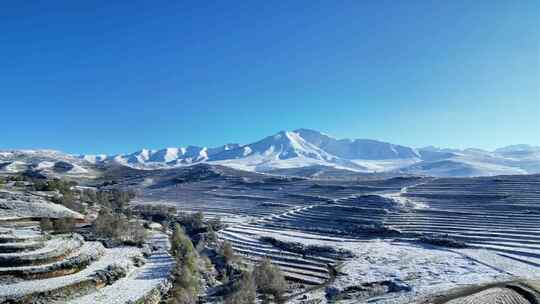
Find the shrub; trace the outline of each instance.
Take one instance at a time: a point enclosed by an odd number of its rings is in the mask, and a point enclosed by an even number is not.
[[[198,272],[192,270],[189,265],[180,263],[175,272],[175,286],[178,288],[189,291],[192,295],[197,295],[199,290],[199,276]]]
[[[126,234],[130,237],[127,237],[125,241],[133,243],[135,245],[140,246],[145,242],[147,238],[147,234],[145,228],[138,222],[129,222],[127,227]]]
[[[117,236],[118,232],[118,228],[115,224],[116,220],[114,216],[110,211],[103,207],[99,212],[97,217],[93,223],[92,227],[95,234],[100,237],[108,238],[112,238]]]
[[[199,289],[199,271],[197,265],[197,254],[190,239],[186,234],[183,228],[178,224],[176,224],[171,238],[171,247],[172,253],[176,259],[177,263],[173,274],[174,276],[172,295],[170,302],[173,304],[193,304],[197,302]]]
[[[55,232],[62,233],[69,233],[74,231],[75,229],[76,220],[72,218],[61,218],[53,220],[53,228]]]
[[[15,187],[24,187],[27,185],[22,181],[16,181],[14,184]]]
[[[214,267],[209,257],[205,255],[201,256],[201,259],[205,269],[207,272],[211,272],[212,271]]]
[[[117,189],[113,189],[111,192],[112,197],[111,202],[115,204],[116,206],[121,207],[125,207],[135,196],[135,192],[131,191],[125,191]]]
[[[57,191],[61,193],[62,194],[70,193],[72,192],[71,188],[77,185],[77,183],[73,181],[68,181],[57,179],[51,179],[53,180],[41,181],[36,181],[33,186],[36,191]]]
[[[226,263],[229,264],[235,261],[236,259],[234,251],[230,242],[226,241],[224,241],[221,246],[220,251],[220,253],[224,256],[225,260]]]
[[[208,230],[206,239],[209,244],[216,244],[218,241],[218,237],[216,233],[212,227],[211,225],[210,225],[207,230]]]
[[[49,189],[46,181],[36,181],[33,185],[33,189],[36,191],[49,191]]]
[[[225,304],[252,304],[256,303],[256,293],[257,287],[252,273],[246,270],[243,274],[240,280],[235,284],[234,288],[234,292],[225,298]]]
[[[340,259],[347,258],[351,258],[355,255],[349,250],[341,248],[336,248],[331,246],[319,245],[305,245],[301,243],[295,242],[288,242],[276,239],[276,238],[265,236],[258,238],[263,242],[268,243],[282,250],[300,254],[304,255],[316,255]]]
[[[71,192],[67,192],[62,195],[63,196],[57,197],[57,196],[52,198],[51,201],[55,203],[60,204],[70,209],[80,213],[85,213],[86,211],[86,207],[73,196],[75,195]]]
[[[81,201],[87,202],[90,203],[97,203],[97,191],[96,191],[92,189],[82,189],[80,193],[80,197]]]
[[[275,302],[281,303],[283,300],[283,295],[286,290],[287,286],[284,276],[279,268],[272,264],[269,259],[265,258],[256,266],[253,272],[254,279],[259,290],[262,294],[267,295],[272,295]]]
[[[170,297],[169,303],[174,304],[196,304],[198,299],[197,296],[190,292],[190,291],[180,287],[176,288],[173,288],[171,298]]]
[[[101,190],[97,191],[86,189],[81,192],[81,200],[94,203],[108,208],[116,212],[120,213],[127,209],[128,204],[135,196],[135,192],[131,191],[126,191],[117,189],[107,190]]]
[[[155,222],[161,223],[172,220],[174,216],[175,216],[177,212],[176,207],[172,206],[162,205],[151,205],[139,205],[134,208],[134,213],[139,215],[148,220]]]
[[[53,230],[54,226],[53,227],[53,222],[48,218],[42,218],[40,221],[40,227],[43,232],[45,231],[49,231]]]
[[[111,212],[105,208],[102,208],[92,226],[94,232],[98,237],[112,240],[118,242],[126,243],[132,245],[142,245],[146,239],[146,231],[142,225],[138,222],[129,221],[129,219],[123,214]]]
[[[204,214],[201,212],[196,213],[187,214],[187,213],[182,214],[178,217],[178,221],[184,228],[187,234],[192,236],[199,233],[207,231],[206,230],[204,220]]]
[[[217,231],[223,229],[225,226],[219,216],[217,216],[208,221],[208,225],[213,231]]]
[[[10,176],[7,177],[8,182],[9,181],[24,181],[25,179],[25,177],[23,175],[19,174],[16,175]]]
[[[187,235],[182,227],[178,223],[174,227],[173,233],[171,237],[171,249],[173,256],[174,256],[183,260],[187,256],[193,254],[195,250],[191,241]]]
[[[457,240],[453,238],[446,234],[434,234],[432,235],[422,235],[419,239],[419,241],[428,244],[445,247],[454,248],[466,248],[467,244],[463,241]]]

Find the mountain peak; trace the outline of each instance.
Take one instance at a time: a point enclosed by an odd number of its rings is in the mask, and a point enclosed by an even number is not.
[[[82,165],[114,163],[141,168],[165,168],[202,163],[219,164],[245,170],[263,172],[277,169],[296,168],[314,166],[334,168],[365,172],[379,172],[392,171],[429,173],[434,171],[436,176],[451,176],[461,168],[473,168],[467,174],[509,173],[524,172],[533,173],[540,172],[540,147],[525,145],[514,145],[501,148],[492,152],[475,149],[464,150],[429,147],[418,149],[370,139],[337,139],[314,129],[299,128],[292,131],[284,130],[249,144],[241,145],[233,143],[211,148],[198,146],[170,147],[159,149],[142,149],[132,153],[109,156],[100,154],[73,156],[56,151],[44,150],[28,150],[0,151],[0,162],[9,164],[20,160],[43,167],[50,161],[60,160]]]

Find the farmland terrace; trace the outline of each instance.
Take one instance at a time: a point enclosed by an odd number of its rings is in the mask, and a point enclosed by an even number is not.
[[[120,247],[108,249],[98,242],[85,242],[82,236],[74,233],[70,234],[50,235],[41,232],[38,222],[26,221],[24,222],[0,222],[0,303],[11,303],[122,303],[140,301],[158,292],[168,284],[168,277],[174,263],[167,251],[168,239],[165,235],[157,233],[149,241],[156,249],[148,253],[148,258],[144,259],[140,248],[132,247]]]
[[[403,242],[428,249],[439,247],[432,244],[424,244],[420,241],[424,235],[443,235],[447,238],[464,243],[466,248],[441,248],[479,265],[483,265],[504,276],[527,276],[538,277],[540,266],[540,175],[505,176],[474,178],[452,178],[398,177],[381,180],[322,180],[293,177],[284,177],[241,171],[218,166],[198,165],[185,168],[139,173],[121,182],[120,186],[136,188],[140,192],[136,204],[152,204],[159,203],[175,205],[182,212],[202,211],[207,217],[219,217],[230,226],[218,232],[220,238],[230,242],[235,250],[248,261],[255,262],[266,256],[282,269],[288,279],[310,287],[333,281],[340,265],[352,257],[323,250],[289,250],[298,244],[344,244],[351,247],[369,240],[383,240]]]
[[[465,241],[469,247],[490,249],[498,255],[535,266],[540,268],[540,175],[507,176],[472,178],[451,178],[437,179],[427,183],[407,188],[402,196],[414,201],[419,202],[425,207],[407,213],[387,214],[385,221],[385,225],[390,225],[406,233],[442,233],[450,235],[454,239]]]
[[[347,181],[316,180],[294,177],[284,177],[241,171],[219,166],[198,165],[190,167],[170,170],[157,170],[133,174],[122,180],[121,186],[144,190],[136,203],[152,203],[159,202],[173,204],[188,212],[202,211],[208,216],[222,216],[224,220],[239,217],[246,219],[259,219],[263,217],[277,215],[301,207],[309,207],[320,204],[331,204],[336,200],[371,193],[398,192],[404,187],[414,185],[425,179],[420,177],[394,178],[385,180]]]

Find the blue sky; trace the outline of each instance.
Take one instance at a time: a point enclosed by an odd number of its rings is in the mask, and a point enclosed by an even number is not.
[[[313,128],[338,137],[369,138],[418,147],[427,145],[490,148],[519,143],[540,145],[540,1],[428,1],[162,1],[133,1],[4,1],[0,10],[0,103],[2,111],[0,148],[51,148],[73,153],[109,153],[130,152],[143,147],[156,148],[191,144],[213,146],[229,142],[247,143],[284,129]]]

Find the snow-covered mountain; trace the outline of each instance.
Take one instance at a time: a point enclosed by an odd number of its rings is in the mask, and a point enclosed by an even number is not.
[[[540,173],[540,147],[524,145],[509,146],[492,151],[476,149],[444,149],[431,146],[419,149],[368,139],[338,139],[314,130],[298,129],[293,131],[282,131],[250,144],[228,144],[213,148],[193,146],[181,147],[171,147],[157,150],[143,149],[132,153],[116,155],[84,155],[74,156],[55,151],[43,150],[0,151],[0,172],[12,172],[30,169],[83,174],[96,165],[118,164],[143,169],[175,167],[201,163],[219,164],[243,170],[263,172],[309,167],[343,169],[362,173],[387,172],[441,176],[479,176],[490,175]]]
[[[0,151],[0,173],[12,173],[28,171],[40,172],[43,174],[53,176],[63,176],[67,175],[92,177],[97,174],[93,169],[88,167],[88,160],[92,160],[96,161],[96,159],[105,160],[107,156],[81,157],[71,155],[57,151],[51,150],[10,150],[8,151]]]
[[[369,139],[337,139],[313,130],[305,129],[299,129],[294,132],[300,137],[311,143],[321,149],[340,158],[353,160],[356,159],[378,160],[389,159],[395,159],[420,158],[419,152],[412,148]]]
[[[372,140],[362,139],[336,139],[317,131],[306,129],[300,129],[293,131],[282,131],[256,142],[244,145],[230,144],[215,148],[199,147],[193,146],[155,150],[143,149],[133,153],[108,157],[84,155],[80,158],[96,163],[111,161],[140,168],[150,168],[186,165],[203,162],[215,163],[233,167],[238,169],[254,171],[267,171],[279,168],[291,168],[320,165],[363,172],[369,172],[379,170],[384,171],[387,167],[398,168],[402,163],[407,164],[414,163],[420,160],[420,155],[416,150],[408,147]]]
[[[376,172],[398,172],[438,176],[477,176],[507,174],[540,173],[540,148],[526,145],[509,146],[492,151],[476,149],[445,149],[433,147],[427,147],[419,149],[368,139],[337,139],[318,131],[307,129],[298,129],[293,131],[282,131],[253,143],[244,145],[230,144],[215,148],[197,147],[191,146],[184,148],[170,148],[158,150],[143,150],[130,154],[116,156],[103,159],[141,168],[150,168],[187,165],[196,163],[205,162],[229,166],[237,169],[261,172],[272,171],[278,169],[297,168],[315,166],[329,167],[365,173]]]
[[[143,149],[133,153],[122,155],[117,155],[105,158],[94,158],[93,156],[83,155],[79,157],[87,160],[89,159],[94,160],[93,163],[103,162],[112,160],[113,161],[122,164],[145,167],[146,166],[151,166],[155,167],[164,166],[185,165],[208,161],[212,157],[227,151],[239,148],[239,144],[228,144],[223,146],[212,148],[194,146],[180,147],[172,147],[156,150]]]

